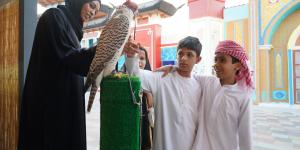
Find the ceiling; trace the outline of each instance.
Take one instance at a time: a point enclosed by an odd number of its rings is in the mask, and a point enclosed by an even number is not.
[[[64,0],[38,0],[38,3],[42,5],[43,6],[45,6],[57,3],[64,2]]]
[[[59,3],[66,1],[64,0],[38,0],[38,3],[45,7],[45,6],[50,5],[56,4]],[[96,18],[100,18],[106,15],[106,12],[100,11],[98,12],[97,13],[95,17]]]
[[[43,6],[45,6],[53,4],[60,2],[64,2],[64,0],[38,0],[38,4],[39,3]],[[101,0],[101,3],[106,4],[106,5],[113,4],[117,6],[123,3],[124,2],[126,1],[124,0]],[[188,1],[186,0],[163,0],[165,1],[172,4],[176,7],[177,7]],[[138,4],[147,2],[152,1],[154,0],[131,0],[134,2]]]
[[[169,0],[132,0],[135,1],[140,5],[139,12],[142,12],[152,10],[159,10],[165,13],[170,16],[171,16],[176,12],[176,8],[171,4],[173,3],[166,2]],[[117,4],[118,6],[117,2],[119,3],[124,1],[126,0],[113,0],[115,1],[107,0],[100,0],[104,2],[104,3],[101,7],[101,11],[100,11],[96,14],[95,18],[100,18],[106,16],[106,15],[111,13],[111,9],[112,9],[110,5],[113,4],[113,5]],[[51,5],[63,2],[66,0],[38,0],[38,3],[43,6]],[[185,1],[183,0],[176,0],[177,2],[181,1]],[[108,5],[106,4],[107,2],[108,4]]]

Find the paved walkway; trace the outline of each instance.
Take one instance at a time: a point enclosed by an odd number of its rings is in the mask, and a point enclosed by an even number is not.
[[[254,105],[252,109],[253,115],[253,142],[254,150],[300,150],[300,105],[296,106],[290,106],[286,104],[262,104],[260,105]],[[93,107],[90,113],[87,113],[86,120],[87,118],[87,138],[88,150],[99,150],[100,128],[100,106],[99,99],[95,99]],[[95,97],[99,98],[99,94]],[[89,98],[87,94],[86,99]]]
[[[300,109],[299,105],[295,106],[290,106],[286,104],[261,104],[261,105],[253,107],[253,124],[254,140],[253,142],[254,146],[254,150],[300,150]]]
[[[100,142],[100,111],[99,92],[97,92],[97,94],[95,97],[95,99],[90,113],[86,113],[86,119],[87,137],[87,150],[100,150],[99,146]],[[89,93],[88,91],[84,99],[88,100]],[[87,102],[86,100],[86,104],[87,106]]]

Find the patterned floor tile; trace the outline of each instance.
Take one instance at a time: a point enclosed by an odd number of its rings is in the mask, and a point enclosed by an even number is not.
[[[261,104],[259,105],[254,105],[252,108],[252,118],[253,136],[253,146],[254,150],[300,150],[300,106],[290,106],[286,104]],[[100,105],[99,100],[95,100],[92,111],[86,114],[87,132],[87,140],[88,150],[99,150],[100,132]],[[99,95],[95,96],[99,98]],[[88,94],[85,96],[88,97]]]
[[[300,129],[298,128],[300,124],[298,119],[300,114],[299,106],[290,106],[286,104],[263,104],[257,105],[252,107],[253,119],[253,126],[255,134],[253,144],[254,150],[299,150],[299,143],[298,143],[300,136]]]

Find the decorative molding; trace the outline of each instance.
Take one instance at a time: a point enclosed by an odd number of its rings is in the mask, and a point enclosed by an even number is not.
[[[286,4],[275,14],[274,15],[270,20],[264,29],[263,34],[263,39],[264,43],[270,44],[272,39],[273,35],[279,26],[282,22],[287,17],[295,11],[299,9],[300,7],[300,3],[294,0],[291,0]]]
[[[278,88],[284,88],[284,82],[283,75],[284,77],[283,72],[283,54],[282,50],[276,50],[278,51],[274,51],[274,60],[275,64],[274,65],[274,75],[275,87]],[[279,61],[278,59],[279,57]]]
[[[289,104],[292,105],[294,104],[294,85],[293,81],[294,83],[293,70],[293,51],[290,49],[287,50],[288,60],[288,90]]]
[[[271,45],[259,45],[259,50],[269,50],[273,49],[273,46]]]
[[[286,100],[287,99],[287,95],[286,91],[282,90],[274,90],[272,93],[272,98],[276,100]]]
[[[264,44],[264,40],[263,36],[262,32],[263,34],[262,29],[262,9],[260,8],[262,8],[261,4],[261,0],[258,0],[258,30],[259,44]]]
[[[272,4],[279,2],[279,0],[269,0],[269,3]]]
[[[176,61],[177,55],[177,47],[175,46],[171,47],[161,47],[161,61]]]

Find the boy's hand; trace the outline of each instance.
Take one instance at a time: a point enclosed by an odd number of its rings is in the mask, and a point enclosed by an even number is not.
[[[135,55],[139,53],[139,46],[140,45],[136,44],[130,40],[125,44],[125,45],[123,49],[123,51],[126,55],[128,57],[134,57]]]
[[[163,72],[162,78],[163,77],[164,77],[170,73],[171,72],[175,71],[176,67],[177,66],[169,65],[165,65],[167,66],[163,66],[154,70],[154,72]]]

